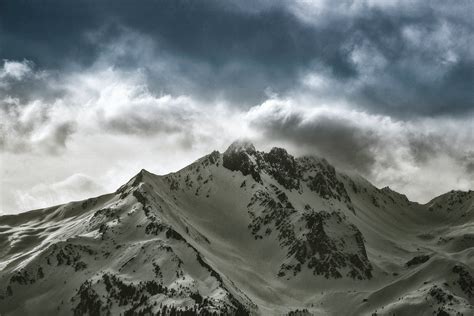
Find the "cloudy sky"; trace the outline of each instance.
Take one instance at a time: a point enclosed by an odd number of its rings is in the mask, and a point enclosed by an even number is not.
[[[271,1],[91,0],[63,1],[58,0],[26,1],[6,0],[0,2],[0,123],[1,213],[13,213],[113,191],[142,168],[159,174],[175,171],[214,149],[222,151],[236,138],[251,138],[258,149],[265,150],[273,146],[285,146],[294,155],[315,154],[324,157],[340,168],[357,171],[378,186],[389,186],[416,201],[423,202],[452,189],[474,189],[474,5],[472,1],[328,1]]]

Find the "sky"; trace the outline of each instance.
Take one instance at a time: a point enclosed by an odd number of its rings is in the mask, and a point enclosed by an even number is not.
[[[242,138],[250,139],[259,150],[267,150],[274,146],[284,147],[295,156],[316,155],[325,158],[341,169],[359,173],[379,187],[388,186],[422,204],[451,189],[468,190],[474,187],[474,1],[448,1],[302,0],[289,1],[249,0],[234,1],[130,0],[2,0],[0,6],[0,213],[9,214],[77,200],[113,191],[143,168],[158,174],[176,171],[213,150],[224,151],[232,141]]]

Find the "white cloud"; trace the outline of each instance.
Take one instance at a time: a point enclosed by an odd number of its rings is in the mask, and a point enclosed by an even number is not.
[[[35,208],[39,208],[52,206],[74,200],[86,199],[104,193],[105,189],[91,177],[83,174],[73,174],[67,178],[55,183],[42,183],[35,185],[27,191],[17,190],[13,193],[20,210],[27,210]]]
[[[18,61],[4,60],[3,68],[0,68],[0,84],[2,79],[10,79],[21,80],[25,77],[29,75],[33,72],[33,62],[26,60],[20,62]]]
[[[0,194],[2,211],[11,212],[41,207],[114,191],[142,168],[161,174],[177,170],[214,149],[223,150],[236,138],[248,137],[254,140],[258,148],[265,149],[274,145],[286,146],[295,154],[315,153],[343,166],[359,166],[361,171],[379,186],[389,185],[416,200],[425,201],[437,194],[453,189],[468,189],[474,186],[472,178],[465,170],[470,154],[466,145],[474,143],[471,118],[448,119],[444,118],[405,121],[357,110],[344,103],[315,98],[300,91],[285,98],[270,93],[267,100],[249,110],[223,102],[202,103],[189,95],[154,94],[149,88],[141,70],[125,71],[99,65],[89,69],[64,75],[60,78],[39,75],[35,80],[49,80],[64,93],[52,100],[38,98],[24,101],[12,95],[4,97],[0,111],[1,184]],[[322,75],[316,73],[308,75],[301,80],[312,89],[322,89],[329,84]],[[440,173],[444,181],[438,181]]]
[[[69,199],[79,199],[91,194],[106,193],[114,190],[142,168],[159,173],[166,173],[180,168],[216,148],[222,149],[238,135],[246,136],[248,132],[242,124],[242,113],[222,103],[203,104],[189,96],[155,95],[147,89],[146,83],[140,71],[125,72],[107,68],[95,68],[83,72],[70,74],[55,82],[65,93],[52,101],[37,99],[26,102],[10,97],[0,101],[4,105],[0,109],[2,137],[0,141],[1,149],[1,210],[9,212],[41,207],[53,203],[65,202]],[[94,181],[100,184],[97,190],[87,190],[77,185],[74,190],[66,189],[60,180],[69,177],[71,173],[80,173],[84,175],[94,175]],[[40,79],[50,80],[49,76]]]

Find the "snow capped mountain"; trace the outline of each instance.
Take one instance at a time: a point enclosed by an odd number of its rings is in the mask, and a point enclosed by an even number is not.
[[[212,315],[363,315],[370,314],[391,315],[474,314],[474,192],[449,192],[422,206],[387,188],[378,189],[358,175],[337,170],[325,160],[313,157],[295,158],[279,147],[267,152],[258,151],[250,142],[235,142],[222,154],[215,151],[177,172],[161,176],[143,170],[113,193],[86,200],[20,214],[0,217],[0,314],[11,315]]]

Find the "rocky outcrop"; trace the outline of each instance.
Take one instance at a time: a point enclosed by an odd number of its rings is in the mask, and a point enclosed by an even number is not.
[[[296,210],[293,206],[284,192],[273,186],[271,192],[260,190],[255,193],[248,206],[251,222],[248,227],[257,240],[272,235],[277,237],[281,245],[287,252],[287,260],[281,263],[278,277],[290,277],[298,275],[303,268],[308,268],[316,275],[324,276],[326,278],[339,278],[346,276],[355,279],[370,279],[372,275],[372,267],[367,257],[362,235],[356,227],[350,224],[342,214],[335,212],[315,211],[308,204],[304,210]]]
[[[223,166],[228,169],[232,171],[240,171],[244,175],[251,175],[256,182],[261,182],[260,171],[258,164],[256,164],[254,155],[257,153],[253,145],[248,143],[235,142],[223,153]]]

